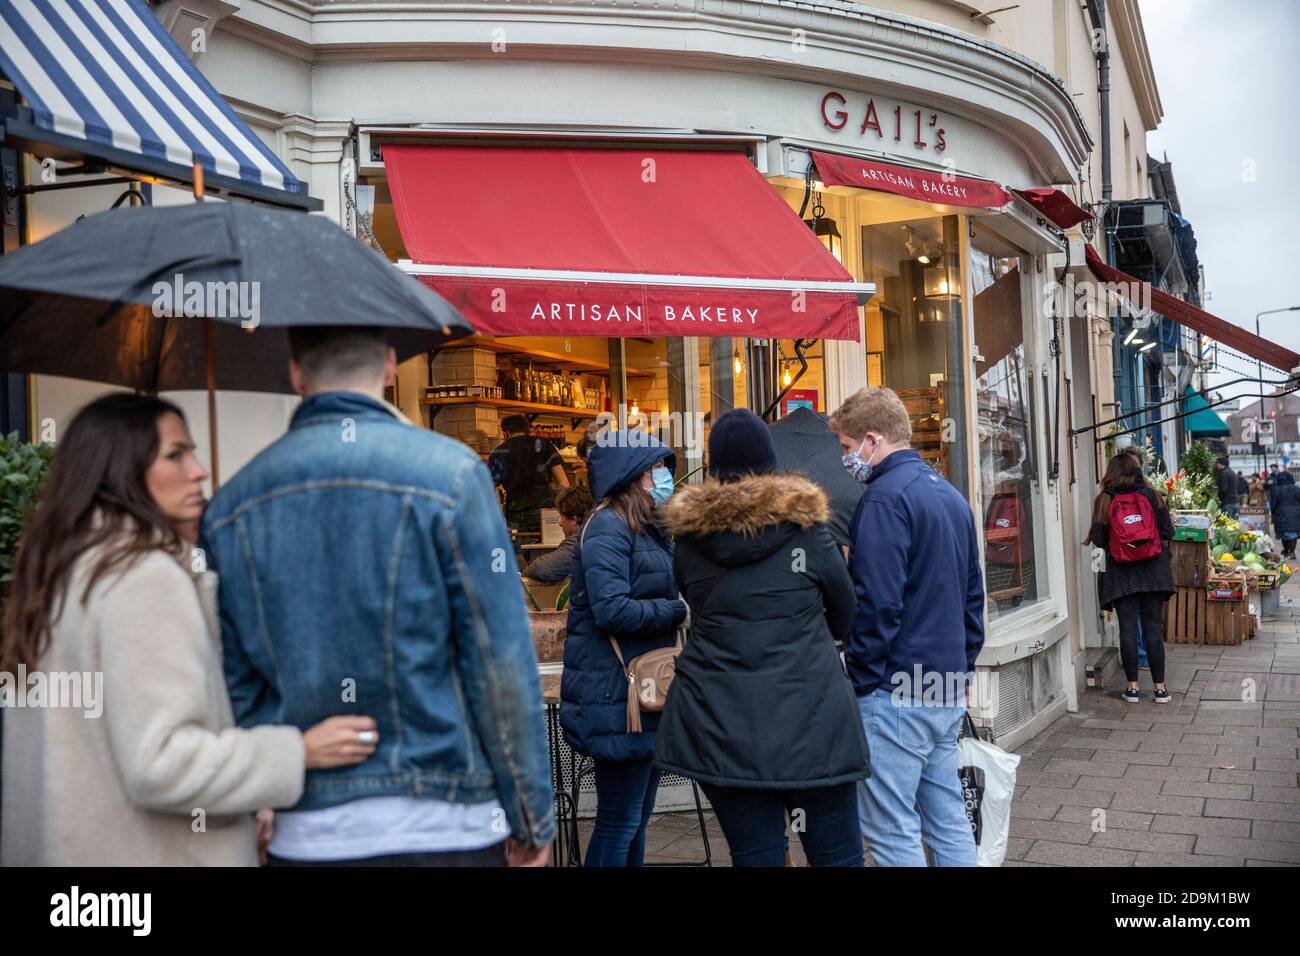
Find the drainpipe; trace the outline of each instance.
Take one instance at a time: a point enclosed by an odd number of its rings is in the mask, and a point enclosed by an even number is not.
[[[1098,218],[1104,231],[1105,241],[1104,253],[1106,262],[1113,265],[1115,260],[1112,235],[1106,224],[1107,213],[1113,197],[1111,142],[1109,37],[1107,29],[1105,0],[1086,0],[1087,9],[1094,31],[1094,35],[1101,42],[1095,42],[1098,76],[1099,109],[1101,130],[1100,143],[1102,154],[1102,210]],[[1122,377],[1120,347],[1116,347],[1112,353],[1116,415],[1122,413],[1121,384]],[[1113,313],[1110,317],[1113,330],[1115,326]],[[1117,334],[1116,341],[1121,341]]]

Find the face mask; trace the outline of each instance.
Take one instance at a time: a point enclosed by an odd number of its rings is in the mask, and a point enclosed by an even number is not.
[[[860,454],[862,448],[865,444],[865,437],[858,450],[842,456],[842,463],[851,476],[857,481],[865,483],[871,474],[871,464],[879,448],[879,442],[865,462],[861,459]]]
[[[656,506],[662,506],[670,499],[674,490],[674,481],[672,473],[666,467],[655,467],[652,471],[653,486],[649,492]]]

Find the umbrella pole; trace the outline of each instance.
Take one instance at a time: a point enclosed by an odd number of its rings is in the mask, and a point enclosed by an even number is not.
[[[204,330],[205,371],[208,414],[210,471],[213,493],[220,487],[220,481],[215,384],[214,331],[214,319],[204,319]]]

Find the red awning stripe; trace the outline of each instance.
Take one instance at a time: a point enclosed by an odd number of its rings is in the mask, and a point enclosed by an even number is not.
[[[1049,220],[1062,229],[1066,229],[1094,218],[1093,214],[1081,208],[1063,191],[1053,188],[1014,189],[1013,191],[1033,206]]]
[[[497,334],[579,334],[617,336],[635,334],[740,335],[781,338],[808,337],[858,339],[857,299],[875,290],[870,283],[857,283],[741,152],[725,151],[393,144],[382,148],[398,226],[411,259],[429,268],[409,270],[453,300],[480,330]]]
[[[1013,200],[1011,194],[996,183],[947,173],[877,162],[829,153],[811,150],[819,179],[828,186],[847,186],[891,193],[927,202],[952,206],[991,208],[1000,208]]]
[[[1273,367],[1288,373],[1300,366],[1300,354],[1263,338],[1158,289],[1105,263],[1089,243],[1085,248],[1087,260],[1091,271],[1104,282],[1141,285],[1144,301],[1149,301],[1155,312]]]

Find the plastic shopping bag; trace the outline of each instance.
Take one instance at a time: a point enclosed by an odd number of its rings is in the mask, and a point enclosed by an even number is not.
[[[1015,776],[1020,757],[978,738],[968,713],[964,721],[966,732],[958,740],[959,774],[964,797],[967,816],[971,824],[977,848],[977,862],[979,866],[1000,866],[1005,857],[1010,826],[1011,806],[1015,788]]]

